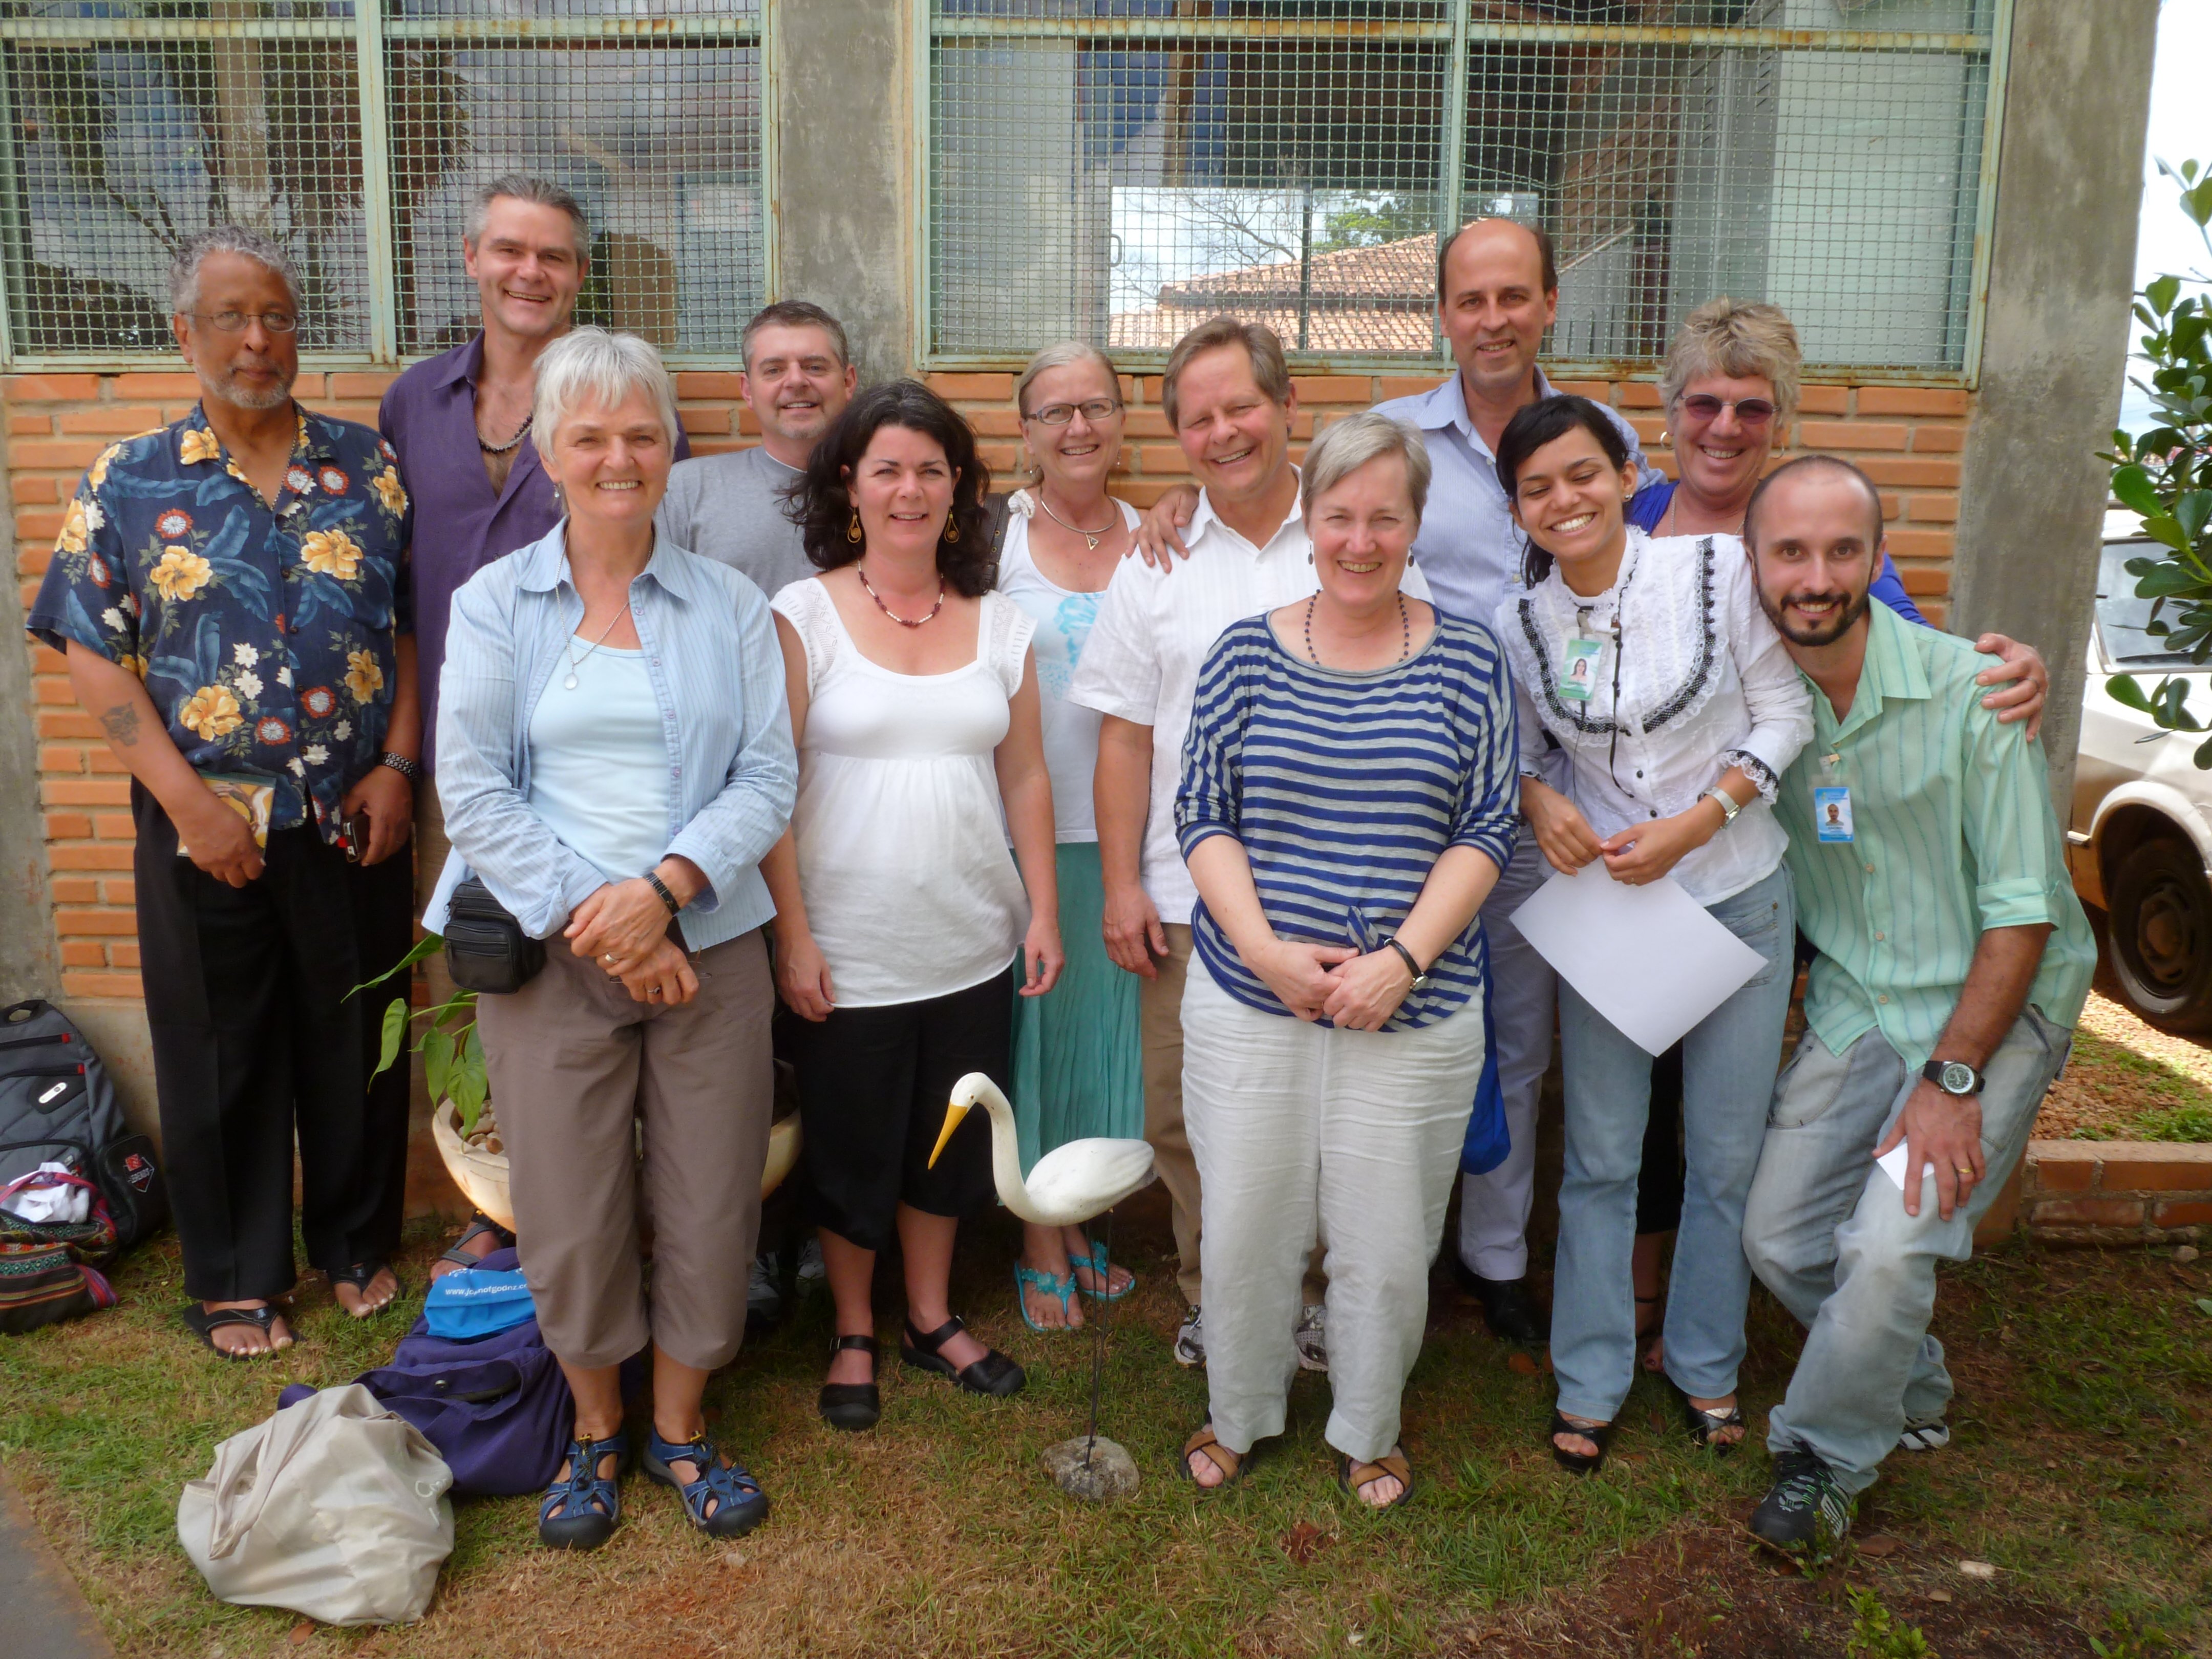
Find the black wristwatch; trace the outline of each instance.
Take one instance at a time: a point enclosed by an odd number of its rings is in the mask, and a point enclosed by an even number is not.
[[[678,916],[683,906],[655,871],[646,872],[644,877],[661,901],[672,918]]]
[[[1430,973],[1422,968],[1409,950],[1394,936],[1387,938],[1382,941],[1383,945],[1397,953],[1413,976],[1408,994],[1424,992],[1430,985]]]
[[[1922,1077],[1948,1094],[1960,1097],[1972,1097],[1981,1092],[1985,1081],[1984,1073],[1964,1061],[1931,1060],[1923,1067]]]

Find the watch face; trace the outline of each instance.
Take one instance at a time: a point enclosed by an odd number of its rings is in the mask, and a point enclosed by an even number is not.
[[[1973,1091],[1976,1079],[1973,1069],[1964,1062],[1952,1061],[1943,1063],[1939,1084],[1948,1092],[1962,1095]]]

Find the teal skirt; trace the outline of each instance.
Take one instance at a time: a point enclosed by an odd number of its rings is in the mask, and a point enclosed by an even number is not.
[[[1011,1096],[1017,1121],[1021,1162],[1025,1175],[1045,1153],[1073,1140],[1093,1137],[1141,1139],[1144,1121],[1138,978],[1112,963],[1103,940],[1103,888],[1097,843],[1060,843],[1056,849],[1060,920],[1068,960],[1054,990],[1040,997],[1014,996]]]

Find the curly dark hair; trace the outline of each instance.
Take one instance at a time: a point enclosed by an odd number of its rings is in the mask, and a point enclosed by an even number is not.
[[[828,572],[857,562],[865,548],[848,534],[856,517],[847,475],[857,467],[877,432],[886,425],[903,428],[936,440],[956,474],[952,505],[938,549],[937,567],[951,589],[965,597],[976,599],[992,588],[995,580],[995,552],[986,542],[982,501],[990,484],[989,471],[979,456],[973,433],[961,414],[917,380],[901,379],[862,391],[821,438],[799,479],[790,487],[787,514],[799,526],[807,558],[819,569]]]

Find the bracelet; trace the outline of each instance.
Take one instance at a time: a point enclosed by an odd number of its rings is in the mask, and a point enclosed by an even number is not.
[[[1424,978],[1423,971],[1412,954],[1395,937],[1384,939],[1383,944],[1400,957],[1417,982]]]
[[[1724,815],[1724,828],[1734,822],[1742,809],[1723,788],[1716,784],[1705,791],[1702,799],[1711,799],[1721,806]]]
[[[377,764],[394,769],[412,782],[419,781],[422,775],[422,767],[418,762],[391,751],[385,751],[379,756]]]
[[[655,872],[648,871],[644,877],[665,905],[672,918],[678,915],[682,907],[674,895]]]

